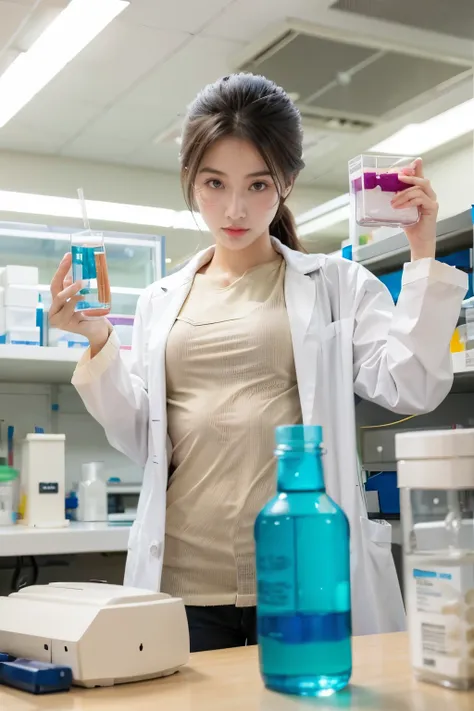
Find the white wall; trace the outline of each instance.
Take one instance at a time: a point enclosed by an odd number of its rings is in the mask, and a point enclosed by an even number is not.
[[[153,170],[23,153],[0,152],[0,190],[5,190],[68,197],[76,197],[78,187],[84,187],[85,195],[89,199],[183,210],[187,209],[181,193],[178,174],[162,173]],[[97,228],[165,235],[167,242],[167,253],[174,261],[190,255],[210,242],[210,236],[206,233],[110,223],[95,224]],[[297,187],[291,198],[291,206],[295,214],[299,214],[335,196],[335,191]],[[32,222],[44,224],[79,226],[79,221],[0,212],[0,220]]]
[[[425,173],[430,179],[437,194],[440,207],[439,218],[443,219],[467,210],[474,202],[474,149],[471,141],[469,145],[455,150],[447,156],[433,161],[426,160]]]

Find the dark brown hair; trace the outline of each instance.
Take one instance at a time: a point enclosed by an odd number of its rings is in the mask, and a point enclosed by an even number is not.
[[[278,211],[270,227],[270,233],[291,249],[303,251],[297,235],[293,215],[285,203],[284,192],[292,183],[304,166],[302,155],[302,129],[299,111],[283,89],[264,77],[246,73],[240,73],[224,77],[203,89],[189,107],[184,123],[181,147],[181,181],[186,202],[190,210],[195,209],[194,184],[199,166],[207,149],[217,140],[229,136],[241,138],[249,141],[257,148],[269,170],[277,188],[280,197]]]

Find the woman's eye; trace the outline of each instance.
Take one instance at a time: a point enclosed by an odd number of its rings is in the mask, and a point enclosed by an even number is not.
[[[252,184],[252,189],[257,192],[261,192],[265,190],[267,188],[267,184],[263,182],[259,181]]]
[[[212,179],[207,182],[207,183],[210,187],[214,189],[218,189],[222,187],[222,183],[220,180],[216,179]]]

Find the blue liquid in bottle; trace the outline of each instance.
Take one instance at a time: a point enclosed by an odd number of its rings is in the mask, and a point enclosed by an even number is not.
[[[93,316],[101,316],[109,313],[111,306],[111,292],[104,244],[101,240],[95,243],[90,237],[86,237],[82,244],[77,243],[71,245],[72,259],[72,275],[73,281],[83,281],[83,287],[79,293],[83,299],[76,304],[76,311],[84,311]]]
[[[350,568],[350,531],[346,515],[325,492],[322,458],[322,428],[297,425],[277,428],[276,435],[278,466],[278,493],[259,513],[255,527],[257,582],[257,609],[260,670],[266,687],[278,692],[308,696],[328,696],[348,685],[352,672]]]

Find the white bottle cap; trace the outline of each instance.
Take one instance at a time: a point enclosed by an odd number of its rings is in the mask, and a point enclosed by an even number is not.
[[[451,429],[447,430],[416,431],[400,433],[395,435],[395,447],[398,464],[398,484],[400,488],[443,490],[456,489],[474,489],[474,429]]]

